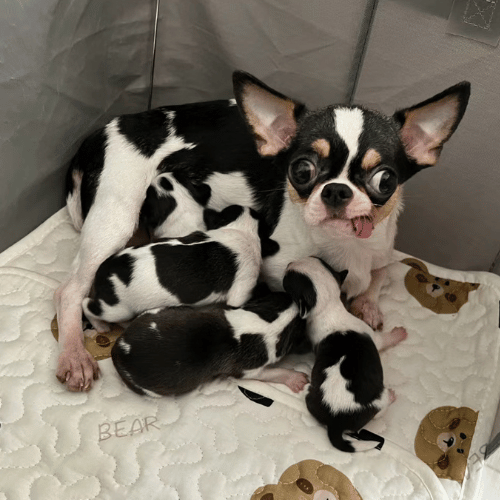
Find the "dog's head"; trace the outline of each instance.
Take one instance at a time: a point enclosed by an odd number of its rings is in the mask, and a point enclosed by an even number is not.
[[[415,106],[398,111],[391,117],[357,106],[331,106],[315,111],[307,111],[304,105],[277,92],[247,73],[238,71],[233,74],[234,92],[238,105],[255,138],[258,151],[262,156],[280,156],[288,169],[289,190],[292,201],[304,204],[304,218],[309,225],[329,228],[343,235],[369,239],[377,224],[390,214],[399,204],[402,184],[417,172],[436,163],[444,144],[451,136],[463,117],[470,93],[470,83],[462,82]]]
[[[299,313],[302,318],[306,318],[313,309],[320,310],[330,307],[336,302],[341,303],[340,294],[340,289],[349,271],[337,272],[322,259],[315,257],[307,257],[290,263],[287,267],[283,280],[283,287],[286,292],[290,294],[292,298],[299,308]]]

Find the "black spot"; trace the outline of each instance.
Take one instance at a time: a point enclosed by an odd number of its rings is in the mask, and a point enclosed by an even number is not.
[[[66,179],[66,196],[73,191],[73,172],[78,172],[82,174],[81,195],[82,218],[86,217],[94,200],[101,173],[104,166],[105,151],[107,143],[107,137],[104,129],[99,129],[87,137],[81,145],[71,162]]]
[[[173,191],[174,188],[172,184],[169,180],[169,179],[163,176],[163,177],[160,178],[160,186],[166,191]]]
[[[109,257],[103,262],[96,273],[94,284],[94,298],[102,300],[110,305],[116,305],[118,302],[118,298],[115,292],[111,277],[115,274],[127,287],[130,283],[132,278],[134,260],[136,259],[127,253]],[[101,313],[97,313],[89,304],[89,309],[96,315]],[[91,306],[95,308],[96,306]]]
[[[265,365],[269,359],[266,344],[262,334],[243,334],[240,336],[239,353],[240,365],[242,370],[249,370],[261,367]]]
[[[99,299],[92,299],[88,302],[87,306],[90,312],[99,317],[102,313],[102,307]],[[115,303],[117,303],[117,298],[113,290],[112,294],[113,294],[112,300],[115,300]]]
[[[194,182],[184,174],[180,171],[174,169],[173,174],[178,183],[185,187],[196,202],[203,206],[207,204],[211,196],[211,190],[210,185],[199,182]]]
[[[151,157],[164,142],[167,138],[168,133],[167,126],[167,116],[161,111],[157,109],[135,114],[122,115],[118,120],[118,127],[120,132],[139,150],[141,154],[147,157]]]
[[[463,433],[460,433],[460,438],[462,439],[466,439],[467,436]]]
[[[263,258],[270,257],[278,253],[280,249],[280,246],[278,242],[272,239],[268,238],[264,239],[261,239],[261,254]]]
[[[205,298],[213,292],[225,292],[232,286],[237,270],[237,258],[235,254],[219,243],[210,241],[197,245],[182,245],[156,244],[151,246],[151,251],[154,257],[158,279],[162,286],[178,297],[183,304],[193,304]]]
[[[280,313],[289,308],[292,303],[292,299],[287,293],[281,292],[265,292],[270,289],[264,284],[260,284],[254,289],[252,299],[245,303],[242,308],[257,315],[266,322],[271,323],[277,319]]]
[[[227,225],[233,222],[241,216],[243,212],[243,207],[236,205],[232,205],[219,212],[212,209],[204,209],[204,222],[208,230],[213,230],[218,229]]]
[[[147,191],[146,198],[142,206],[139,218],[140,224],[144,226],[149,230],[153,230],[161,225],[175,209],[177,206],[177,202],[171,195],[159,193],[154,186],[150,186]],[[161,179],[167,182],[169,182],[168,179]]]
[[[205,241],[209,238],[206,234],[201,231],[196,231],[192,233],[183,237],[175,238],[184,244],[189,244],[200,243]]]
[[[309,277],[301,273],[294,271],[289,271],[284,275],[283,284],[284,290],[292,296],[292,298],[299,308],[300,317],[304,317],[315,307],[317,300],[317,296],[315,287]]]

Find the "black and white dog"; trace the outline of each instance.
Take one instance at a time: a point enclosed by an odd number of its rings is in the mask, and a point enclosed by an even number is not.
[[[163,239],[151,244],[126,249],[108,258],[97,270],[93,288],[93,296],[82,301],[84,314],[98,332],[109,331],[109,323],[121,323],[132,319],[146,310],[162,307],[184,305],[204,305],[220,302],[236,307],[243,305],[249,298],[258,278],[261,265],[261,249],[256,212],[251,208],[231,205],[220,212],[205,210],[205,224],[210,230],[204,232],[196,231],[184,237]]]
[[[168,106],[142,113],[118,117],[86,139],[72,160],[67,179],[67,205],[75,227],[81,228],[81,244],[70,275],[56,292],[55,297],[59,326],[61,351],[56,376],[71,390],[88,390],[99,373],[97,364],[83,346],[81,303],[88,294],[97,269],[111,255],[122,250],[137,228],[147,191],[157,177],[169,172],[194,185],[206,184],[211,191],[205,207],[220,210],[232,204],[248,206],[260,211],[272,239],[261,268],[265,279],[275,290],[280,288],[287,263],[309,255],[318,255],[337,268],[350,270],[343,289],[352,300],[352,311],[374,327],[380,327],[382,320],[377,304],[385,267],[391,258],[398,215],[402,206],[402,184],[420,170],[436,163],[443,145],[453,134],[465,111],[471,87],[464,81],[422,103],[398,112],[391,118],[358,106],[332,106],[309,112],[304,105],[273,90],[249,74],[237,71],[234,75],[235,100]]]
[[[219,377],[230,377],[252,379],[285,384],[294,392],[300,392],[308,382],[307,376],[303,373],[287,369],[268,366],[275,363],[288,353],[304,347],[305,321],[299,316],[297,307],[288,294],[281,292],[270,292],[252,299],[239,309],[217,304],[196,308],[185,306],[146,312],[134,320],[127,328],[112,349],[113,362],[122,379],[131,389],[140,394],[169,396],[186,393]]]
[[[307,330],[316,357],[311,376],[311,383],[306,399],[307,408],[319,422],[327,426],[329,438],[333,446],[342,451],[351,452],[374,448],[378,443],[357,442],[345,435],[346,431],[357,432],[376,416],[380,416],[395,398],[394,392],[384,387],[382,366],[378,350],[382,350],[395,345],[406,337],[406,331],[399,327],[386,334],[375,333],[366,323],[348,312],[340,300],[340,288],[348,271],[338,273],[322,260],[314,257],[308,257],[292,263],[287,267],[283,283],[285,289],[298,305],[301,317],[307,318]]]

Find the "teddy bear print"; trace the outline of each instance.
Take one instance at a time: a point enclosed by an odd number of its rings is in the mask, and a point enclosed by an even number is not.
[[[465,473],[472,440],[478,416],[478,412],[466,407],[445,406],[434,409],[424,417],[419,427],[415,440],[415,454],[430,467],[439,478],[451,479],[462,483]]]
[[[435,276],[429,273],[425,264],[417,259],[408,258],[401,261],[411,267],[405,277],[405,285],[409,293],[423,306],[438,314],[450,314],[457,313],[464,304],[468,301],[470,292],[478,289],[479,283],[462,282]]]
[[[98,361],[111,357],[111,350],[116,341],[121,335],[124,329],[120,326],[115,324],[111,324],[111,330],[108,332],[100,334],[93,330],[92,327],[88,321],[84,321],[83,325],[84,333],[84,345],[88,352]],[[51,322],[51,330],[56,340],[58,340],[58,329],[57,314]]]
[[[256,489],[250,500],[362,500],[360,495],[346,476],[331,466],[315,460],[304,460],[287,468],[280,478],[278,484],[272,484]]]

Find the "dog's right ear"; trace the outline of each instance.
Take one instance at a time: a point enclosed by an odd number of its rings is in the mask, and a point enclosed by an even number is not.
[[[233,76],[233,85],[234,93],[238,106],[254,136],[259,154],[263,156],[275,156],[281,151],[289,147],[291,142],[297,131],[297,120],[305,110],[305,106],[272,89],[253,76],[243,71],[234,71]]]
[[[316,304],[317,299],[315,287],[309,277],[301,273],[292,270],[286,272],[283,281],[283,288],[292,298],[297,305],[299,310],[299,314],[301,318],[306,318]]]

